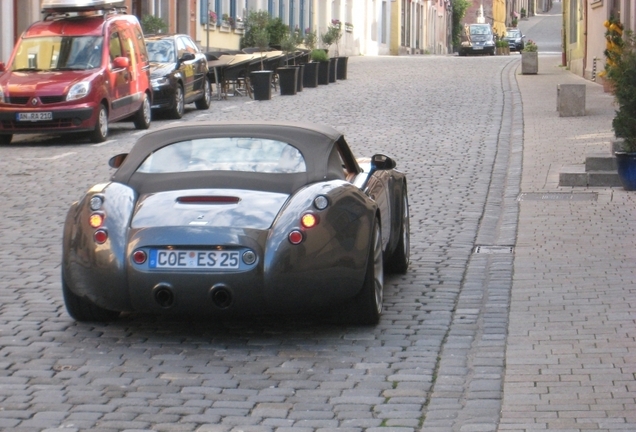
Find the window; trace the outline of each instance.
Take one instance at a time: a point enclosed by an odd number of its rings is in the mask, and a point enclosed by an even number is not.
[[[231,171],[265,173],[300,173],[306,171],[306,165],[303,157],[299,150],[289,144],[274,140],[251,138],[240,138],[206,138],[180,142],[169,145],[158,150],[149,155],[137,171],[141,173],[170,173],[194,171]]]

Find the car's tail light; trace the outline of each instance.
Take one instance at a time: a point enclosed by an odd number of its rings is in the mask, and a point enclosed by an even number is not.
[[[304,237],[301,231],[297,230],[294,230],[289,233],[288,238],[291,244],[297,245],[300,244],[303,240]]]
[[[318,195],[314,200],[314,206],[319,210],[323,210],[327,208],[329,204],[329,200],[324,196],[322,195]]]
[[[305,213],[301,218],[301,224],[304,228],[308,229],[313,227],[317,225],[319,221],[317,216],[311,213]]]
[[[146,252],[142,250],[136,250],[133,254],[132,256],[133,260],[136,264],[142,264],[146,262],[147,256]]]
[[[92,213],[89,218],[89,224],[91,227],[96,229],[101,227],[103,225],[104,219],[104,215],[99,213]]]
[[[103,204],[103,198],[100,196],[93,196],[90,201],[89,205],[91,210],[95,211],[100,210]]]
[[[105,243],[107,241],[108,237],[108,233],[104,230],[100,229],[101,230],[97,230],[94,234],[94,239],[96,243],[101,244]]]

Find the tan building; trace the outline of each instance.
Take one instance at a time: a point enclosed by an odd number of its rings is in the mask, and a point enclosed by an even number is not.
[[[604,22],[612,16],[619,20],[623,25],[625,30],[636,30],[636,6],[633,0],[563,0],[564,44],[564,59],[566,64],[572,72],[591,80],[599,80],[598,73],[604,69],[605,60],[604,51],[606,46]]]

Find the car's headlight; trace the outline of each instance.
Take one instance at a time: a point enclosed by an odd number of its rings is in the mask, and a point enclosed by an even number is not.
[[[66,101],[70,101],[80,99],[88,95],[90,88],[90,83],[85,81],[78,83],[74,84],[69,91],[66,98]]]
[[[159,87],[169,85],[169,80],[168,78],[164,76],[164,77],[155,78],[151,79],[151,86],[154,87]]]
[[[486,41],[484,45],[487,46],[493,46],[494,44],[494,42],[492,41]]]

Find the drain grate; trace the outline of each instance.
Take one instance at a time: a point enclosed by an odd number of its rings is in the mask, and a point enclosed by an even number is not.
[[[486,246],[483,245],[474,247],[474,254],[510,254],[514,252],[514,246]]]
[[[547,193],[521,193],[518,198],[518,201],[596,201],[598,198],[598,193],[595,192],[583,193],[555,192],[551,192]]]

